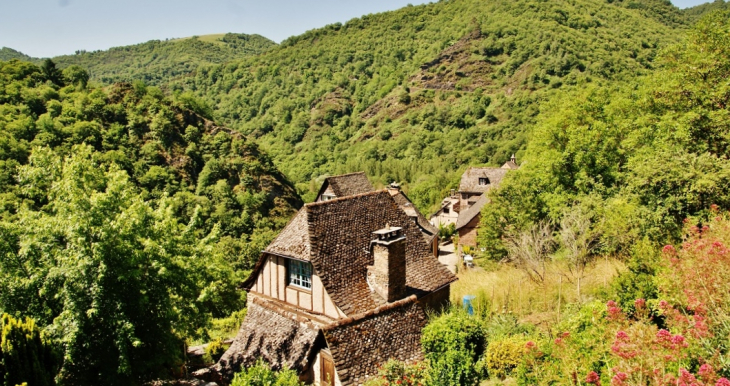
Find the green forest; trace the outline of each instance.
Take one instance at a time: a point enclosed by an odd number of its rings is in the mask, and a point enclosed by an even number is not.
[[[499,166],[515,153],[521,169],[509,173],[482,211],[476,257],[478,269],[461,271],[452,289],[453,308],[432,318],[421,339],[425,360],[417,363],[388,362],[368,385],[730,385],[730,287],[723,275],[730,267],[730,105],[730,5],[721,0],[681,10],[666,0],[444,0],[329,25],[277,43],[261,36],[230,33],[160,41],[45,59],[35,58],[5,47],[0,55],[0,385],[139,385],[187,376],[185,346],[214,341],[206,355],[220,356],[221,340],[234,336],[246,312],[246,293],[240,289],[263,250],[305,202],[312,202],[325,176],[363,170],[376,186],[399,182],[415,205],[428,216],[469,166]],[[235,386],[300,384],[293,370],[274,372],[261,362],[234,377]],[[475,295],[473,316],[460,307],[462,295]]]

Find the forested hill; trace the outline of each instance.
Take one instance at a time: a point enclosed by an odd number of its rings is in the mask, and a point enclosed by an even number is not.
[[[724,0],[714,0],[713,2],[709,2],[692,7],[681,10],[690,21],[696,21],[706,14],[716,11],[725,10],[730,9],[730,4]]]
[[[154,40],[135,45],[116,47],[102,51],[78,51],[73,55],[58,56],[51,59],[61,68],[78,65],[88,70],[92,79],[108,85],[113,83],[140,80],[152,85],[159,85],[178,77],[195,71],[199,66],[220,64],[258,54],[276,45],[273,41],[259,35],[253,35],[228,33],[215,35],[194,36],[189,38],[169,40]],[[42,59],[33,58],[9,48],[3,48],[0,52],[0,60],[20,59],[40,64]]]
[[[33,59],[27,55],[23,54],[23,53],[7,47],[2,47],[0,50],[0,61],[8,61],[12,59],[16,59],[29,61]]]
[[[653,69],[655,55],[664,47],[679,41],[688,24],[685,14],[665,0],[648,0],[627,2],[599,0],[556,1],[514,0],[451,0],[353,19],[345,24],[335,24],[291,38],[263,54],[226,65],[200,68],[195,75],[175,82],[174,86],[194,90],[213,106],[217,120],[253,138],[272,155],[279,168],[297,182],[298,191],[311,200],[322,175],[364,170],[379,182],[401,181],[416,204],[425,211],[438,201],[467,165],[499,165],[516,151],[519,158],[542,105],[560,95],[594,84],[628,81]]]

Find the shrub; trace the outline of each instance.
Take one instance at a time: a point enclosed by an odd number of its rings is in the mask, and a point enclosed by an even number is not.
[[[425,386],[431,384],[429,374],[430,369],[425,361],[413,364],[408,364],[394,360],[390,360],[379,369],[378,376],[365,383],[365,386],[392,386],[396,385],[411,386]]]
[[[431,376],[435,384],[446,386],[451,385],[473,385],[478,383],[479,375],[475,365],[484,352],[487,342],[486,332],[481,320],[470,316],[460,309],[455,309],[450,312],[442,315],[435,319],[423,330],[422,343],[425,356],[429,361],[431,368]]]
[[[5,313],[0,320],[0,386],[13,386],[25,383],[35,386],[55,385],[54,379],[59,367],[59,359],[51,343],[44,335],[32,319],[27,318],[23,321],[16,319]]]
[[[510,375],[513,370],[520,364],[524,355],[525,347],[525,342],[522,338],[513,336],[505,339],[490,342],[487,349],[486,356],[486,364],[490,376],[503,379]]]
[[[263,360],[259,359],[255,365],[236,374],[230,386],[298,386],[302,385],[295,371],[288,369],[284,369],[278,372],[273,371]]]
[[[217,338],[211,342],[206,346],[205,351],[206,355],[209,356],[212,362],[217,362],[220,358],[226,351],[226,346],[221,338]]]

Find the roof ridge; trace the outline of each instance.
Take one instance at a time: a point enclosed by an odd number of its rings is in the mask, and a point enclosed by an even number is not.
[[[326,326],[323,330],[329,330],[359,322],[372,316],[398,308],[413,303],[417,302],[418,299],[416,295],[411,295],[403,299],[398,300],[394,302],[386,304],[365,312],[341,319]]]
[[[325,179],[336,178],[343,177],[360,174],[366,175],[364,171],[360,171],[358,172],[354,172],[343,174],[326,177]]]
[[[379,194],[386,193],[390,196],[386,188],[369,192],[352,195],[340,197],[325,201],[315,202],[305,204],[303,208],[307,208],[307,212],[311,208],[327,205],[327,204],[340,202],[352,199],[357,198],[368,196],[374,196]]]

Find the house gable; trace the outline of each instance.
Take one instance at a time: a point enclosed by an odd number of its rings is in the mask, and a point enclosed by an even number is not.
[[[348,196],[371,192],[375,190],[373,186],[369,181],[364,172],[356,172],[358,173],[353,173],[336,176],[326,178],[317,195],[315,202],[327,201],[336,198],[340,198]]]

